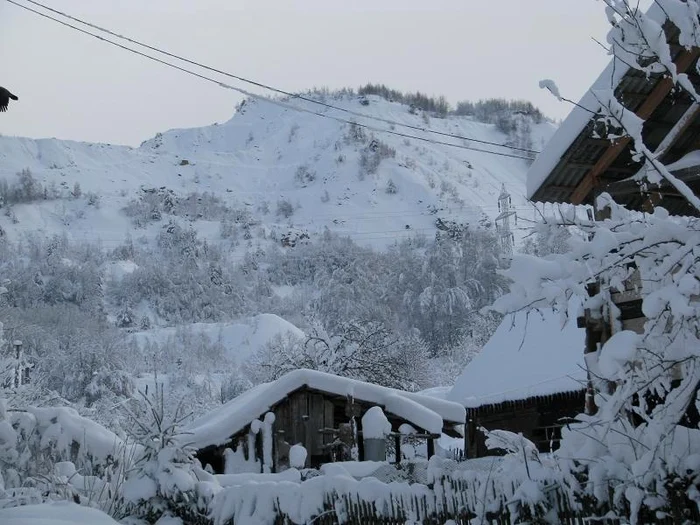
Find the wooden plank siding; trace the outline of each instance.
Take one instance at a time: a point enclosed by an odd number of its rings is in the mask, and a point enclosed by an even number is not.
[[[540,452],[546,452],[558,448],[562,427],[566,421],[573,418],[584,411],[585,389],[579,391],[555,394],[550,396],[534,397],[523,400],[511,401],[467,409],[467,424],[465,442],[467,457],[472,458],[494,455],[501,455],[499,451],[487,450],[485,442],[485,435],[478,428],[483,427],[489,430],[505,430],[521,434],[535,444]]]

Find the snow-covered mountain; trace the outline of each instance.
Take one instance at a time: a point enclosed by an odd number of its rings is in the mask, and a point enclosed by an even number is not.
[[[498,240],[489,232],[474,228],[468,235],[448,236],[452,245],[444,250],[430,239],[449,222],[490,226],[498,213],[498,198],[504,186],[516,208],[533,214],[523,198],[528,161],[435,143],[445,139],[467,147],[520,154],[514,150],[485,144],[481,141],[539,149],[554,130],[552,123],[501,108],[495,125],[467,116],[434,117],[403,104],[375,96],[324,95],[334,105],[382,119],[475,139],[455,139],[353,116],[359,123],[428,139],[406,138],[256,100],[245,101],[227,123],[161,133],[136,148],[45,139],[0,137],[0,279],[10,278],[2,321],[19,328],[11,336],[24,340],[35,365],[36,385],[54,391],[111,427],[121,415],[100,411],[100,405],[115,406],[153,383],[169,383],[172,399],[184,397],[197,412],[274,376],[277,355],[295,355],[289,362],[336,372],[333,355],[385,348],[380,361],[357,377],[404,388],[428,387],[453,381],[463,362],[490,333],[492,320],[471,316],[506,287],[497,275]],[[365,375],[375,369],[403,370],[390,379]],[[396,241],[425,233],[425,240],[392,249]],[[334,118],[348,118],[348,114],[327,108],[321,111]],[[311,102],[292,100],[286,103],[319,111]],[[319,345],[310,350],[303,343],[312,334]]]
[[[524,208],[526,161],[441,145],[372,131],[256,100],[247,100],[228,122],[200,128],[173,130],[157,135],[137,148],[46,139],[0,137],[0,179],[16,181],[16,173],[27,168],[37,180],[65,198],[14,206],[12,214],[0,217],[0,225],[11,240],[26,232],[50,235],[58,232],[76,240],[100,241],[108,248],[118,245],[128,236],[149,238],[157,229],[157,223],[135,230],[134,221],[121,210],[148,189],[159,189],[183,196],[193,192],[210,192],[230,206],[248,212],[255,223],[267,228],[305,232],[312,237],[327,229],[352,237],[358,243],[380,247],[406,235],[435,232],[435,217],[469,223],[497,215],[497,199],[503,184],[512,195],[514,206]],[[331,98],[333,104],[380,118],[501,144],[511,139],[494,126],[466,117],[431,118],[404,105],[373,96],[363,97],[344,95]],[[531,125],[532,148],[539,149],[555,129],[550,122]],[[220,233],[216,221],[192,218],[200,235],[215,241]],[[445,138],[397,126],[396,131],[437,140]],[[462,145],[515,153],[511,150],[447,138]],[[71,198],[77,183],[83,196],[93,193],[92,200]],[[354,117],[359,122],[387,129],[390,125]],[[292,104],[318,111],[318,107],[296,99]],[[326,114],[346,119],[348,115],[322,108]]]

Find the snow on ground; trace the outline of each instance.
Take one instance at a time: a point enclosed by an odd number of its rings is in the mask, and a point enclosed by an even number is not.
[[[342,461],[324,464],[320,468],[320,472],[324,475],[334,476],[341,475],[346,475],[358,479],[371,476],[378,470],[386,465],[386,462],[376,461]]]
[[[57,502],[0,509],[0,522],[4,525],[118,525],[118,523],[105,513],[99,510],[79,505],[75,503],[66,501]]]
[[[505,317],[495,333],[481,351],[467,366],[446,398],[469,407],[477,407],[483,405],[579,390],[584,388],[586,377],[583,352],[585,331],[577,327],[575,320],[569,320],[563,327],[559,314],[550,311],[532,312],[529,316],[522,312]]]

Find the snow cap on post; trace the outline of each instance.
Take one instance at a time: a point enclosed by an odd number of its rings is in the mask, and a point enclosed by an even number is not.
[[[301,469],[305,467],[306,459],[308,454],[306,448],[300,444],[296,444],[290,447],[289,455],[290,465],[292,468]]]
[[[363,439],[384,439],[391,433],[391,425],[381,407],[377,406],[373,406],[362,416],[362,423]]]

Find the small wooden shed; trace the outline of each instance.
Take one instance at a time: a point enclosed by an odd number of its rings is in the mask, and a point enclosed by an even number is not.
[[[308,453],[306,466],[316,467],[325,463],[352,459],[351,450],[356,450],[359,461],[365,459],[362,441],[362,417],[370,407],[380,406],[391,424],[395,458],[400,461],[400,454],[396,455],[403,439],[423,439],[427,441],[428,456],[435,452],[435,441],[443,434],[461,438],[465,419],[465,409],[460,404],[423,395],[393,389],[312,370],[301,369],[289,373],[270,383],[259,385],[200,418],[186,429],[187,439],[198,451],[197,455],[203,465],[209,464],[217,474],[231,469],[231,458],[246,462],[245,468],[265,472],[277,472],[290,466],[289,448],[297,443],[303,445]],[[408,438],[407,429],[413,434]]]
[[[486,450],[484,433],[479,428],[506,430],[522,434],[536,445],[540,451],[547,452],[558,447],[562,426],[584,410],[586,374],[583,352],[585,331],[577,327],[574,319],[564,323],[556,313],[549,311],[540,313],[519,313],[514,316],[507,316],[484,348],[467,366],[448,395],[447,399],[464,404],[467,412],[467,423],[465,431],[465,450],[468,458],[499,454],[499,452]]]

